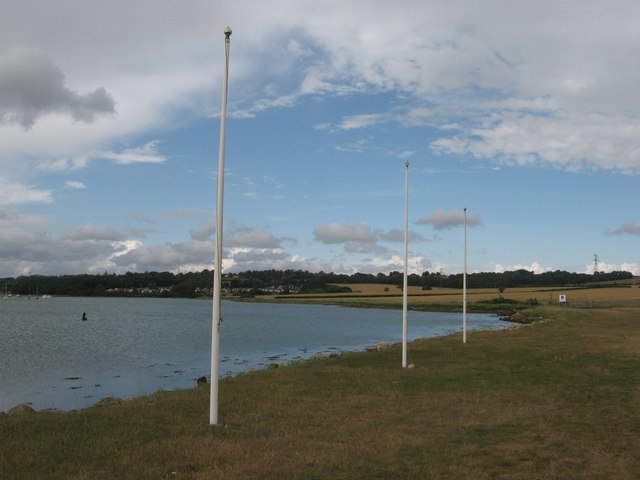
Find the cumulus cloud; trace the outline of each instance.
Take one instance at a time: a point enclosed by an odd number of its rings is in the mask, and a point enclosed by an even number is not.
[[[382,272],[387,273],[393,271],[404,271],[404,258],[396,254],[391,255],[366,259],[360,262],[355,265],[355,272],[368,273],[374,274]],[[408,274],[420,274],[425,271],[429,270],[432,266],[432,262],[421,255],[412,255],[410,254],[408,258]]]
[[[83,273],[94,271],[95,265],[104,265],[108,263],[108,259],[120,249],[115,242],[93,238],[87,239],[52,235],[48,229],[36,226],[30,227],[18,219],[10,225],[0,229],[0,264],[2,268],[8,275],[37,274]]]
[[[625,223],[615,230],[605,232],[606,235],[622,235],[626,234],[635,235],[640,235],[640,225],[635,221]]]
[[[223,243],[224,247],[243,247],[261,249],[281,249],[284,242],[297,243],[296,239],[289,237],[277,237],[265,230],[257,229],[240,225],[232,219],[229,219],[227,228],[224,232],[224,236]],[[214,217],[210,217],[200,224],[197,228],[189,230],[190,235],[193,240],[202,241],[212,239],[216,229],[216,222]]]
[[[189,230],[189,234],[193,240],[203,241],[211,238],[216,230],[216,221],[213,216],[200,224],[197,228]]]
[[[462,226],[464,223],[464,212],[461,210],[454,210],[446,211],[443,209],[437,209],[436,212],[428,216],[422,217],[416,221],[416,224],[424,225],[431,224],[435,230],[444,230]],[[473,227],[482,225],[480,214],[475,214],[471,215],[467,215],[467,226]]]
[[[139,232],[89,224],[69,228],[58,235],[52,233],[51,229],[54,224],[50,219],[37,215],[23,213],[15,207],[0,207],[0,269],[8,276],[36,274],[69,274],[102,272],[106,270],[117,272],[127,271],[127,267],[119,267],[112,259],[142,245],[140,241],[130,238],[141,236]]]
[[[386,232],[379,232],[379,239],[382,241],[394,243],[399,243],[404,242],[404,231],[397,229],[392,229]],[[415,231],[409,230],[408,235],[408,243],[415,243],[424,241],[428,240],[424,236]]]
[[[238,248],[233,248],[228,251],[228,270],[237,271],[275,269],[280,269],[295,268],[292,259],[291,254],[283,250],[277,249],[260,249]]]
[[[272,234],[263,230],[259,230],[248,228],[246,228],[239,231],[233,232],[233,236],[229,243],[235,246],[268,249],[274,249],[281,248],[282,242],[286,239],[277,238]]]
[[[545,272],[558,270],[557,268],[549,266],[545,267],[540,263],[535,261],[528,265],[518,264],[511,265],[495,264],[493,267],[493,271],[497,273],[503,273],[507,271],[511,271],[524,270],[530,271],[536,274],[540,274]]]
[[[346,224],[338,222],[331,222],[331,223],[317,227],[313,232],[316,241],[325,244],[343,244],[345,252],[350,253],[359,253],[363,254],[372,253],[378,255],[385,255],[390,251],[387,247],[379,245],[379,242],[397,243],[404,242],[404,232],[397,229],[392,229],[386,232],[380,229],[373,229],[361,223],[351,224]],[[419,242],[427,240],[421,234],[409,230],[408,240],[411,242]]]
[[[31,128],[38,118],[49,113],[61,113],[70,115],[75,121],[92,122],[96,116],[115,113],[115,102],[102,86],[92,92],[81,94],[73,91],[65,85],[65,75],[45,54],[37,50],[22,48],[10,48],[0,56],[0,123],[16,123],[27,129]]]
[[[619,264],[602,262],[598,262],[598,271],[601,272],[626,271],[631,273],[636,276],[640,276],[640,264],[633,262],[624,262]],[[591,264],[585,265],[581,273],[594,274],[595,270],[595,266],[592,262]]]
[[[367,243],[371,243],[375,241],[376,237],[372,229],[360,223],[350,225],[337,222],[334,222],[318,227],[313,231],[316,240],[322,243],[329,244],[334,244],[352,242]]]
[[[138,271],[152,270],[161,271],[174,271],[187,264],[204,265],[211,265],[213,262],[213,255],[214,247],[212,242],[208,242],[190,241],[192,242],[167,243],[163,245],[140,245],[130,250],[123,254],[113,257],[112,260],[116,265],[122,268]]]

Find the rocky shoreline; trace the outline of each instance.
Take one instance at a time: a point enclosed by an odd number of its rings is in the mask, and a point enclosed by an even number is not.
[[[515,310],[511,315],[499,318],[512,324],[508,326],[508,329],[515,329],[548,320],[541,317],[537,317],[525,315]],[[23,403],[14,406],[6,412],[0,411],[0,417],[26,415],[42,412],[55,413],[68,413],[65,411],[54,409],[37,410],[27,403]],[[267,364],[264,368],[271,369],[284,367],[299,363],[309,361],[323,360],[352,353],[350,350],[345,350],[339,353],[335,352],[327,354],[316,354],[308,358],[292,360],[288,362]],[[104,406],[123,403],[125,399],[114,397],[106,397],[87,408]],[[398,344],[399,343],[392,344],[382,341],[375,345],[365,348],[362,352],[377,352]],[[206,384],[208,379],[204,376],[195,379],[197,387]],[[253,372],[253,368],[248,370],[237,375],[242,375]],[[411,364],[409,368],[414,367]],[[68,410],[71,412],[75,410]]]
[[[26,415],[44,412],[47,413],[56,413],[63,414],[68,412],[55,409],[50,409],[38,411],[26,402],[13,407],[6,412],[0,411],[0,417],[5,416],[13,416]],[[266,365],[266,369],[271,369],[284,367],[307,361],[312,361],[323,360],[352,353],[353,351],[345,350],[340,353],[334,352],[327,354],[317,354],[305,359],[299,359],[281,363],[273,363]],[[88,408],[105,406],[123,403],[125,399],[114,397],[106,397]],[[378,352],[393,345],[383,341],[376,345],[365,349],[364,352]],[[209,380],[204,376],[195,379],[197,387],[207,384]],[[250,369],[237,375],[243,375],[255,371],[254,369]],[[69,410],[70,413],[75,410]]]

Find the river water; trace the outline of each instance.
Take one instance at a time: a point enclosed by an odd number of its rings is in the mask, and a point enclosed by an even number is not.
[[[0,411],[6,411],[16,404],[27,403],[37,410],[49,409],[68,410],[87,407],[106,397],[131,397],[154,392],[195,386],[195,379],[210,374],[211,320],[211,301],[179,299],[84,298],[60,297],[39,300],[20,297],[0,300]],[[401,310],[363,309],[318,305],[243,303],[223,301],[220,340],[220,375],[225,376],[265,367],[271,363],[280,363],[343,350],[362,350],[383,341],[391,343],[402,341]],[[462,314],[409,311],[408,339],[449,334],[462,329]],[[468,314],[468,330],[502,329],[507,325],[495,315]],[[87,321],[81,320],[86,311]]]

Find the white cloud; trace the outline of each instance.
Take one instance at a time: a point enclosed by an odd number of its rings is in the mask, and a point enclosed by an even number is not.
[[[634,118],[610,115],[558,112],[543,116],[526,113],[509,111],[496,113],[490,118],[479,119],[478,123],[463,128],[462,132],[451,137],[442,138],[431,143],[430,148],[436,152],[457,155],[470,154],[477,158],[494,160],[498,162],[517,165],[544,164],[567,170],[599,169],[616,170],[628,174],[640,174],[640,146],[637,140],[640,136],[640,121]]]
[[[202,264],[203,261],[210,259],[210,263],[213,263],[213,258],[214,246],[212,242],[192,241],[191,242],[169,243],[162,245],[145,245],[139,244],[122,254],[112,257],[111,261],[121,269],[137,271],[155,270],[156,271],[178,271],[183,265],[190,264]]]
[[[87,187],[83,182],[77,181],[68,181],[64,183],[66,187],[72,189],[86,189]]]
[[[336,146],[336,150],[343,152],[357,153],[361,153],[374,148],[369,145],[371,138],[363,138],[365,139],[360,139],[347,144]]]
[[[502,273],[507,271],[511,271],[524,270],[530,271],[536,274],[540,274],[545,272],[558,270],[557,268],[549,266],[545,267],[540,263],[535,261],[528,265],[517,264],[513,265],[509,265],[495,264],[493,267],[493,271],[497,273]]]
[[[138,163],[143,163],[154,164],[165,163],[169,159],[164,155],[160,154],[158,147],[160,140],[154,140],[142,145],[136,147],[124,149],[120,152],[108,151],[96,151],[86,152],[73,157],[44,158],[38,162],[38,170],[49,171],[68,171],[86,168],[92,161],[101,159],[110,160],[119,165],[128,165]]]
[[[389,152],[388,151],[388,155],[396,157],[396,158],[405,159],[409,158],[415,155],[416,153],[415,151],[405,150],[401,150],[403,151]]]
[[[342,122],[340,123],[339,128],[346,130],[363,128],[375,125],[380,123],[386,120],[387,116],[383,114],[360,114],[343,118]]]
[[[456,156],[471,157],[495,166],[540,165],[569,170],[589,170],[640,174],[640,97],[637,92],[640,64],[634,61],[640,44],[640,3],[631,0],[518,1],[407,0],[402,6],[380,0],[329,1],[316,4],[294,0],[225,3],[193,0],[186,9],[181,3],[150,0],[95,2],[25,0],[3,3],[0,19],[0,164],[0,205],[51,203],[60,177],[43,181],[45,174],[91,167],[99,158],[120,165],[168,162],[157,139],[204,117],[216,117],[220,98],[222,30],[229,23],[235,32],[232,38],[230,117],[255,118],[271,111],[313,102],[322,107],[323,97],[341,97],[348,108],[334,118],[310,119],[318,137],[331,133],[340,152],[386,152],[398,158],[409,158],[425,143],[447,161]],[[207,255],[195,255],[195,244],[207,244],[214,231],[210,222],[182,232],[195,241],[150,247],[136,243],[126,231],[127,240],[109,241],[109,232],[103,231],[104,238],[62,238],[37,225],[39,219],[5,211],[7,246],[30,240],[33,244],[14,265],[19,269],[77,271],[100,264],[120,268],[154,265],[153,253],[173,268],[208,264]],[[391,253],[379,243],[397,241],[399,232],[375,230],[362,224],[327,224],[313,232],[317,241],[362,254],[379,255],[368,264],[282,255],[287,239],[259,229],[228,229],[228,238],[256,256],[254,265],[267,265],[270,250],[275,265],[305,265],[328,269],[376,268],[376,262],[393,262]],[[410,129],[420,143],[381,147],[367,129],[385,130],[400,141]],[[421,218],[438,229],[462,225],[459,210]],[[51,253],[83,242],[82,255],[68,261]],[[637,235],[637,221],[606,232],[610,235]],[[146,212],[128,214],[139,222],[156,224]],[[70,227],[65,235],[79,235],[86,226]],[[84,182],[68,181],[68,189],[84,188]],[[217,33],[211,30],[211,18],[221,22]],[[248,194],[268,198],[258,187]],[[129,264],[109,263],[111,256]],[[381,192],[379,184],[368,191]]]
[[[416,224],[422,225],[431,224],[435,230],[443,230],[461,226],[464,224],[464,211],[458,210],[445,211],[444,209],[437,209],[436,212],[428,216],[422,217],[416,221]],[[467,227],[473,227],[483,225],[479,214],[473,214],[471,215],[467,215]]]
[[[354,272],[369,273],[375,274],[380,272],[387,273],[393,271],[404,271],[404,258],[394,253],[393,255],[371,258],[354,265]],[[432,266],[431,262],[421,255],[412,255],[410,254],[408,258],[408,274],[420,274],[425,271],[429,270]]]
[[[38,128],[45,117],[39,119],[29,140],[7,136],[2,149],[24,153],[65,150],[67,158],[75,158],[101,143],[170,124],[186,112],[193,117],[212,111],[211,86],[219,83],[221,63],[208,61],[216,37],[211,36],[209,18],[224,18],[235,25],[232,39],[234,96],[229,115],[254,116],[268,109],[295,106],[303,96],[343,95],[357,93],[395,93],[406,115],[389,112],[353,114],[343,120],[342,128],[363,128],[394,117],[399,121],[417,125],[447,104],[450,115],[429,120],[432,125],[469,124],[457,135],[432,144],[441,152],[465,151],[482,158],[493,155],[507,162],[552,162],[562,168],[591,167],[637,173],[637,116],[640,100],[635,93],[640,66],[627,60],[635,56],[639,42],[636,20],[640,14],[637,2],[618,0],[606,5],[597,0],[558,4],[550,0],[527,4],[493,0],[481,4],[467,1],[407,1],[401,9],[381,1],[332,2],[318,6],[287,0],[266,4],[225,4],[191,1],[189,10],[169,3],[160,8],[152,1],[76,4],[61,2],[54,8],[42,1],[26,0],[5,6],[0,24],[0,47],[34,44],[45,50],[36,55],[50,78],[57,71],[57,91],[75,99],[62,109],[79,119],[95,119],[92,131],[61,121],[49,122],[48,132],[58,122],[56,136]],[[109,111],[108,94],[95,88],[101,84],[117,101],[118,117],[97,119],[96,114]],[[37,114],[62,111],[50,106],[36,109]],[[524,143],[509,140],[510,127]],[[546,115],[530,116],[531,110],[546,109]],[[35,117],[27,114],[21,122],[28,125]],[[496,116],[489,126],[482,122]],[[73,86],[62,83],[65,75]],[[64,18],[65,30],[57,27]]]
[[[636,276],[640,276],[640,264],[633,262],[625,262],[618,264],[612,263],[598,262],[598,271],[601,272],[626,271],[630,272]],[[585,266],[581,273],[593,274],[595,270],[595,265],[592,263]]]
[[[53,191],[46,189],[40,189],[30,185],[26,185],[18,183],[11,183],[2,177],[0,175],[0,205],[13,205],[35,203],[51,203],[53,200]]]
[[[167,157],[158,154],[158,148],[159,140],[154,140],[142,146],[126,149],[119,153],[111,152],[100,152],[95,154],[95,157],[112,160],[121,165],[127,165],[135,163],[163,163],[167,161]]]
[[[640,264],[633,262],[626,262],[619,265],[619,267],[614,270],[621,271],[628,271],[632,273],[632,274],[636,276],[640,276]]]

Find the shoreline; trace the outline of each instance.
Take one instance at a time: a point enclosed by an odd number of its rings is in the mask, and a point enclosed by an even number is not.
[[[32,402],[24,402],[16,404],[5,411],[0,409],[0,417],[5,416],[39,413],[52,413],[63,414],[80,411],[101,406],[122,403],[159,392],[186,391],[197,388],[202,384],[201,377],[192,379],[195,385],[188,387],[171,388],[165,389],[161,388],[149,393],[143,393],[122,397],[108,395],[87,406],[77,408],[63,409],[52,407],[37,410],[32,407]],[[336,347],[329,347],[324,350],[325,353],[315,353],[310,356],[282,362],[274,362],[262,365],[258,368],[250,368],[246,370],[228,375],[220,375],[219,380],[243,376],[253,372],[291,366],[308,362],[325,360],[351,354],[358,354],[379,352],[387,348],[399,346],[399,342],[391,343],[384,341],[380,341],[374,345],[370,345],[354,350],[345,349],[341,350]],[[461,334],[460,330],[455,332],[415,338],[407,343],[410,344],[432,338],[452,337]],[[504,328],[496,329],[489,328],[485,329],[471,330],[477,332],[501,331],[509,329],[513,324],[508,317],[502,317],[496,314],[499,320],[505,322]],[[278,354],[267,358],[275,359],[287,354]],[[457,313],[455,312],[431,312],[435,313]],[[521,322],[522,323],[532,323],[532,321]],[[493,316],[494,313],[487,313]]]
[[[32,402],[25,402],[17,404],[5,411],[0,411],[0,417],[4,415],[8,416],[25,414],[46,413],[65,414],[107,405],[118,404],[160,392],[169,392],[186,391],[200,387],[204,384],[209,385],[210,381],[202,382],[203,377],[193,379],[195,385],[191,387],[187,387],[171,389],[159,389],[154,392],[135,395],[122,398],[120,397],[106,396],[92,404],[85,407],[63,410],[55,408],[48,408],[37,410],[31,406]],[[399,345],[396,343],[392,344],[382,341],[374,346],[368,346],[361,350],[343,350],[339,353],[334,352],[326,354],[316,353],[309,357],[291,360],[287,362],[278,363],[278,362],[267,364],[260,368],[251,368],[244,371],[228,375],[220,375],[219,380],[243,376],[255,372],[278,368],[282,368],[313,361],[319,361],[338,357],[342,355],[367,353],[378,352],[386,348]],[[417,341],[425,338],[436,338],[434,337],[424,337],[413,340]],[[329,350],[336,348],[332,346]]]

